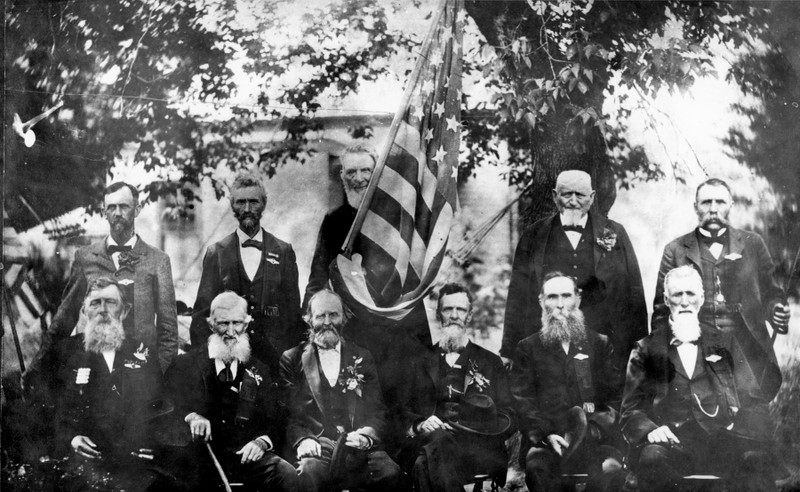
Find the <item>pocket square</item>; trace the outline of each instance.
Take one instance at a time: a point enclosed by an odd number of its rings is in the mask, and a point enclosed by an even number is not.
[[[130,285],[134,283],[134,281],[130,279],[120,279],[122,280],[118,280],[118,283],[125,286]]]
[[[711,355],[707,357],[706,356],[706,360],[712,363],[718,362],[718,361],[722,359],[722,357],[718,355],[714,354]]]
[[[581,353],[579,353],[575,355],[574,358],[578,360],[584,360],[589,358],[589,356],[585,354]]]

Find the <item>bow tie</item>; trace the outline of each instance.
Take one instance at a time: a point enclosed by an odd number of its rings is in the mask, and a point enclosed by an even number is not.
[[[130,251],[132,250],[132,246],[128,245],[108,245],[107,247],[107,251],[109,255],[120,252]]]
[[[242,247],[245,248],[251,247],[255,248],[259,250],[263,250],[263,243],[262,241],[258,241],[251,239],[247,239],[242,243]]]
[[[685,343],[689,344],[698,345],[699,343],[699,339],[697,339],[693,341],[683,342],[677,339],[674,339],[669,343],[673,346],[678,347]]]
[[[584,227],[580,225],[562,225],[562,229],[566,232],[570,231],[575,232],[582,233],[584,229]]]

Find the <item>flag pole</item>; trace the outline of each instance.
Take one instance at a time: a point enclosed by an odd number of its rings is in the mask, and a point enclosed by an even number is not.
[[[441,0],[437,13],[433,20],[431,27],[423,42],[419,58],[410,77],[400,104],[400,110],[395,113],[384,145],[380,154],[364,197],[358,208],[356,216],[342,247],[344,254],[349,260],[355,239],[363,224],[368,208],[373,196],[387,159],[403,118],[404,108],[407,108],[422,70],[423,60],[427,57],[434,33],[449,0]]]

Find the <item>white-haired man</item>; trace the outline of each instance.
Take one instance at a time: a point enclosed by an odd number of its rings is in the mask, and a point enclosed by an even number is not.
[[[587,327],[608,337],[614,347],[616,356],[622,364],[636,341],[647,334],[647,315],[640,271],[633,247],[623,226],[591,210],[595,195],[589,174],[575,169],[559,173],[553,195],[558,212],[535,223],[521,236],[514,258],[506,308],[501,357],[512,357],[518,342],[541,328],[541,308],[538,298],[545,273],[553,271],[562,271],[576,278],[582,294],[581,308],[585,316]]]
[[[170,393],[176,397],[176,414],[182,418],[194,442],[190,448],[189,468],[183,473],[193,489],[204,490],[208,484],[218,481],[213,466],[208,460],[205,443],[210,443],[223,467],[232,480],[243,482],[249,490],[297,491],[297,481],[294,467],[279,457],[277,451],[282,444],[284,422],[279,405],[282,397],[268,367],[252,355],[247,327],[251,321],[246,300],[233,292],[228,291],[215,296],[210,305],[210,315],[207,321],[212,330],[206,343],[194,348],[190,353],[177,359],[174,367],[168,374]]]
[[[638,343],[630,355],[621,410],[622,431],[631,447],[634,469],[640,478],[642,490],[674,490],[681,477],[690,474],[715,474],[730,479],[730,490],[768,490],[774,487],[772,474],[774,460],[770,456],[772,424],[767,405],[776,393],[764,394],[749,365],[744,363],[741,348],[733,336],[699,320],[698,315],[704,301],[703,282],[698,272],[689,265],[669,270],[664,279],[664,301],[670,308],[669,326],[658,328]],[[776,389],[780,386],[781,376],[777,363],[765,364]]]

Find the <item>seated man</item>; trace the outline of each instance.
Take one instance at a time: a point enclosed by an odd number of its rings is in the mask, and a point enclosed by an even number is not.
[[[467,334],[467,327],[472,315],[472,296],[462,285],[447,284],[439,290],[437,317],[442,325],[442,337],[432,353],[425,353],[413,362],[404,400],[404,426],[412,443],[402,452],[406,466],[411,470],[416,491],[459,491],[477,473],[491,474],[504,483],[508,462],[505,439],[515,431],[512,422],[512,400],[507,375],[500,357],[471,342]]]
[[[85,332],[61,342],[57,348],[61,362],[58,375],[57,419],[56,423],[58,444],[65,447],[69,445],[74,453],[67,466],[69,470],[60,488],[67,490],[101,489],[118,490],[149,490],[164,485],[162,472],[154,466],[153,435],[146,423],[149,419],[148,403],[159,396],[161,376],[157,351],[125,336],[123,321],[129,313],[130,306],[126,301],[122,288],[116,281],[106,277],[91,279],[81,310],[86,316]]]
[[[248,302],[230,290],[215,296],[210,305],[210,315],[207,321],[213,332],[204,343],[178,359],[168,374],[170,393],[176,397],[176,412],[185,422],[194,442],[183,462],[185,479],[190,480],[189,489],[206,490],[212,482],[219,484],[220,480],[210,459],[206,443],[210,444],[224,471],[231,481],[241,482],[250,490],[297,491],[297,481],[294,467],[275,454],[283,432],[278,403],[281,397],[266,365],[251,355],[251,348],[246,330],[251,318],[247,313]]]
[[[762,394],[762,387],[779,387],[781,375],[776,363],[769,364],[769,384],[761,386],[745,360],[733,335],[699,323],[698,314],[704,301],[703,283],[698,272],[688,265],[668,271],[664,280],[664,300],[670,309],[669,326],[660,328],[638,342],[630,357],[621,410],[622,431],[632,448],[632,461],[642,490],[672,490],[683,475],[692,474],[714,474],[730,480],[730,490],[774,490],[773,463],[769,453],[772,424],[767,407],[774,394]],[[763,354],[765,362],[771,359]]]
[[[349,489],[355,488],[378,491],[401,490],[401,472],[397,464],[382,450],[381,439],[385,424],[385,409],[373,359],[368,351],[342,338],[342,331],[349,317],[340,297],[331,291],[321,290],[309,299],[306,321],[310,325],[309,340],[285,352],[279,361],[282,383],[288,391],[289,415],[287,430],[288,443],[299,461],[298,472],[300,490],[307,492]]]
[[[621,470],[622,453],[617,449],[625,447],[616,424],[621,389],[622,375],[608,338],[586,328],[583,315],[579,307],[581,297],[574,279],[560,272],[553,272],[545,275],[539,299],[542,309],[542,329],[519,342],[514,360],[512,376],[512,392],[518,404],[519,418],[523,436],[520,452],[526,472],[526,484],[530,491],[562,491],[561,470],[577,473],[588,473],[594,482],[602,471]]]

